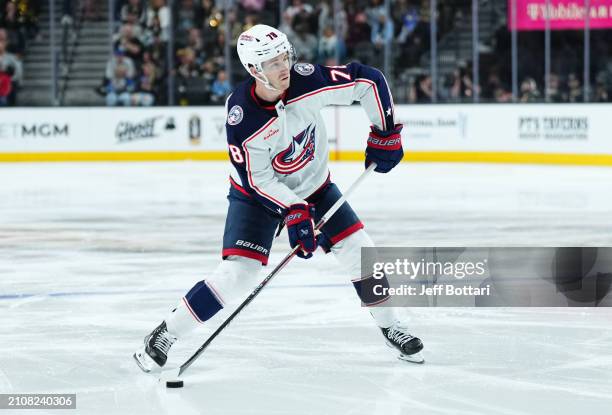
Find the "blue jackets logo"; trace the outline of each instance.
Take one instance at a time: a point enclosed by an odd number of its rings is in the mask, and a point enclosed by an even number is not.
[[[275,156],[272,161],[272,166],[275,171],[282,174],[291,174],[301,169],[314,159],[315,151],[315,128],[311,123],[305,130],[294,136],[288,148],[282,151]]]
[[[243,117],[243,109],[238,105],[234,105],[230,110],[228,113],[227,121],[229,125],[235,125],[239,124],[242,121]]]
[[[313,73],[315,69],[313,65],[309,63],[296,63],[294,66],[295,71],[299,74],[303,76],[307,76],[312,74]]]

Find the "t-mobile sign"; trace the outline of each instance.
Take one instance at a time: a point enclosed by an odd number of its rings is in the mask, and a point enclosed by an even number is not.
[[[512,5],[516,2],[516,30],[544,30],[548,18],[551,30],[584,29],[587,18],[587,2],[589,11],[588,15],[589,27],[593,29],[612,28],[612,0],[581,0],[577,1],[567,0],[526,0],[508,0],[508,27],[512,30]]]

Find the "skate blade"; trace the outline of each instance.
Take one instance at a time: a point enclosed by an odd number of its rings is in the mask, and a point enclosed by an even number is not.
[[[397,359],[404,361],[417,364],[423,364],[425,361],[423,356],[421,352],[418,352],[410,355],[400,354]]]
[[[425,361],[421,351],[409,355],[399,352],[398,350],[394,345],[388,342],[384,343],[391,349],[396,352],[399,353],[397,357],[400,360],[412,363],[419,364],[423,364]]]
[[[143,351],[138,351],[133,354],[133,357],[137,364],[143,372],[148,373],[155,372],[157,368],[161,372],[161,368]]]

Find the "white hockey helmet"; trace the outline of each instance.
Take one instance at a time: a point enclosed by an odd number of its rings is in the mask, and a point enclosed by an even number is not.
[[[284,33],[268,25],[259,24],[252,27],[240,35],[237,42],[237,53],[242,64],[249,74],[254,76],[261,81],[269,89],[277,90],[270,85],[267,78],[263,72],[263,62],[274,58],[286,52],[289,56],[289,64],[290,68],[296,62],[295,50]],[[255,68],[258,76],[253,75],[250,70],[251,66]]]

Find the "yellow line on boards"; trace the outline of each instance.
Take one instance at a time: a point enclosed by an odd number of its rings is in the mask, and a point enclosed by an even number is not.
[[[403,162],[456,162],[538,164],[585,165],[595,165],[612,166],[612,155],[545,153],[497,152],[442,152],[406,151]],[[187,151],[171,152],[163,151],[161,152],[57,152],[35,153],[0,153],[0,162],[84,162],[175,161],[190,160],[203,161],[217,161],[228,160],[228,154],[224,151]],[[330,153],[330,159],[338,161],[364,161],[364,151],[337,151]]]
[[[442,152],[406,151],[403,162],[448,162],[501,163],[532,164],[551,164],[574,165],[597,165],[612,166],[612,155],[546,153],[499,152]],[[336,160],[341,161],[361,161],[365,158],[362,151],[346,151],[344,152],[339,152]]]
[[[172,161],[195,160],[228,160],[228,155],[226,151],[178,152],[173,152],[164,151],[160,152],[58,152],[36,153],[0,153],[0,162],[111,162],[115,161],[119,162],[136,161]]]

